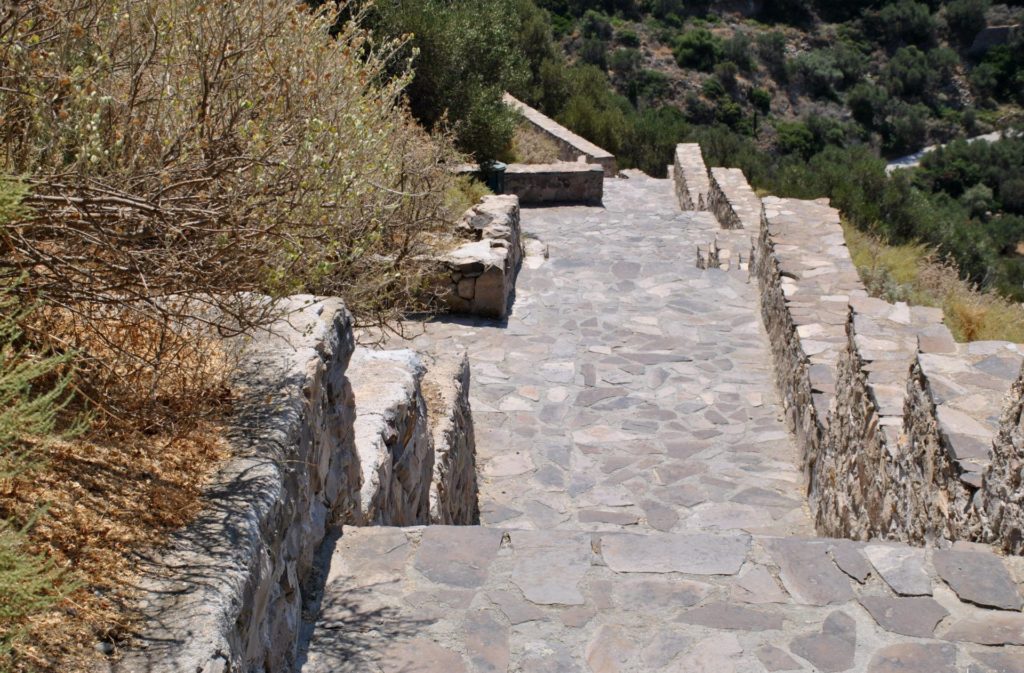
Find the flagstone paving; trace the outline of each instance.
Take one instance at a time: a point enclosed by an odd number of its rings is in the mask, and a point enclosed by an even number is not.
[[[433,323],[412,340],[416,349],[468,348],[471,364],[482,526],[348,529],[323,551],[324,589],[306,609],[311,618],[301,652],[302,671],[559,672],[660,671],[738,673],[771,671],[1024,673],[1024,615],[1021,610],[1022,559],[1005,559],[968,544],[947,552],[876,542],[816,539],[804,501],[800,461],[781,417],[755,291],[745,271],[695,268],[696,250],[722,233],[709,213],[680,212],[670,182],[635,175],[606,181],[604,208],[576,207],[523,210],[522,228],[548,246],[545,260],[534,242],[518,279],[514,312],[505,325],[470,320]],[[729,242],[739,250],[743,234],[732,231]]]

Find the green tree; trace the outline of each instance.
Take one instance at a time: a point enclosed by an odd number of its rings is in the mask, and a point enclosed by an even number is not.
[[[986,12],[990,4],[989,0],[952,0],[946,4],[945,13],[946,24],[952,37],[962,44],[969,45],[974,38],[986,25]]]
[[[501,98],[503,91],[521,88],[529,76],[529,64],[518,46],[522,43],[513,27],[520,26],[514,5],[502,0],[480,0],[472,3],[450,2],[446,0],[380,0],[374,6],[372,20],[374,30],[387,37],[412,36],[408,47],[411,56],[415,53],[413,64],[415,75],[407,90],[412,113],[427,129],[435,129],[443,120],[453,126],[459,148],[482,160],[498,156],[510,142],[516,123],[514,114],[503,105]]]

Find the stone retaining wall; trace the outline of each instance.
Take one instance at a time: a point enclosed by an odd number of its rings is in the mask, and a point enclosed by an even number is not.
[[[680,206],[684,210],[708,210],[708,200],[710,189],[710,182],[707,169],[702,156],[700,145],[696,143],[683,143],[676,146],[674,166],[672,168],[672,176]]]
[[[520,228],[519,199],[512,195],[486,196],[466,213],[456,227],[458,233],[469,241],[441,258],[441,270],[435,291],[450,311],[496,318],[506,318],[510,309],[516,279],[523,255],[523,247]]]
[[[291,671],[301,619],[301,586],[310,571],[314,554],[332,520],[356,509],[359,483],[358,459],[353,450],[354,403],[345,369],[354,350],[351,319],[340,300],[297,297],[287,301],[290,314],[254,343],[241,376],[247,393],[231,436],[236,455],[222,468],[208,490],[208,506],[192,524],[172,537],[165,549],[143,565],[139,588],[143,597],[138,645],[111,668],[119,673],[223,673],[227,671]]]
[[[760,225],[762,205],[760,200],[749,185],[741,169],[716,167],[710,169],[710,183],[707,201],[707,210],[713,212],[723,228],[734,229],[745,228],[755,232]]]
[[[574,163],[565,162],[552,164],[513,164],[508,166],[504,175],[504,193],[517,195],[521,204],[525,206],[568,204],[601,205],[603,197],[603,184],[605,175],[600,166],[594,164]]]
[[[976,507],[982,527],[982,534],[986,540],[1001,547],[1008,553],[1024,554],[1024,371],[1016,379],[1008,396],[1008,403],[1000,420],[1000,428],[995,440],[990,467],[984,475],[984,487],[979,493]]]
[[[1020,554],[1023,550],[1024,512],[1021,491],[1024,444],[1021,424],[1024,384],[1018,376],[1024,359],[1024,348],[1004,342],[955,343],[938,309],[895,304],[867,297],[846,250],[837,212],[823,203],[766,197],[753,269],[761,286],[763,315],[776,366],[776,377],[790,428],[795,432],[807,473],[809,502],[820,533],[857,539],[886,538],[921,544],[950,540],[988,541]]]
[[[417,354],[410,350],[378,351],[360,348],[353,355],[348,374],[351,381],[357,410],[355,425],[355,447],[361,463],[362,483],[360,490],[360,506],[346,522],[355,525],[405,526],[429,523],[429,496],[434,456],[427,424],[427,414],[421,386],[425,368]]]
[[[104,669],[114,673],[215,673],[294,670],[304,596],[311,592],[314,555],[329,532],[340,524],[428,524],[431,520],[460,525],[478,523],[472,418],[468,399],[469,369],[464,354],[418,356],[410,351],[374,351],[355,347],[351,317],[340,300],[300,296],[283,300],[284,318],[245,345],[245,364],[237,379],[244,393],[230,437],[234,453],[207,490],[205,510],[140,567],[138,619],[142,625],[131,648]],[[437,517],[432,515],[432,502],[439,500]]]
[[[554,141],[559,149],[559,160],[575,163],[581,157],[585,158],[586,163],[600,165],[605,177],[613,177],[617,175],[616,159],[612,154],[576,134],[535,109],[506,93],[503,98],[505,103],[516,110],[536,129]]]

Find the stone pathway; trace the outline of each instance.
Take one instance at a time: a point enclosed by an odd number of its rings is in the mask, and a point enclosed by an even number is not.
[[[550,257],[528,256],[521,271],[513,315],[504,327],[474,321],[434,323],[413,340],[418,349],[466,347],[471,361],[482,527],[348,528],[322,561],[330,569],[303,648],[302,671],[559,672],[659,671],[740,673],[787,670],[952,673],[1024,672],[1024,625],[1020,594],[1024,565],[966,545],[951,552],[813,538],[796,449],[782,421],[754,286],[742,271],[697,270],[695,249],[722,234],[710,213],[680,212],[670,182],[633,175],[605,182],[605,208],[570,207],[522,211],[523,230],[546,243]]]

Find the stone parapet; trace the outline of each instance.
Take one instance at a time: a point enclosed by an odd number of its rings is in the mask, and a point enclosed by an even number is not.
[[[1024,358],[1024,348],[1005,342],[955,343],[938,309],[895,304],[867,297],[844,243],[838,213],[824,203],[767,197],[753,267],[762,291],[762,313],[769,336],[787,420],[804,455],[809,502],[819,533],[856,539],[887,538],[919,544],[953,540],[986,541],[1019,553],[1023,550],[1024,510],[1020,493],[1024,452],[1020,425],[1023,385],[1018,377]]]
[[[1012,554],[1024,554],[1024,370],[1015,380],[1007,396],[1007,403],[1000,419],[998,431],[994,439],[990,465],[983,475],[983,488],[979,491],[975,505],[980,517],[981,533],[985,540]]]
[[[513,164],[508,166],[504,175],[504,193],[517,195],[521,204],[527,206],[567,204],[601,205],[603,196],[604,173],[599,165],[566,162],[550,164]]]
[[[604,176],[613,177],[617,175],[616,159],[612,154],[576,134],[542,113],[506,93],[503,98],[504,102],[518,112],[536,129],[554,141],[559,149],[559,159],[568,162],[576,162],[582,156],[587,164],[596,164],[601,166]]]
[[[510,309],[516,279],[523,255],[520,225],[519,199],[512,195],[486,196],[466,213],[456,227],[457,233],[470,240],[439,259],[441,267],[436,284],[436,292],[449,311],[498,318],[506,317]]]
[[[301,620],[301,588],[310,573],[314,555],[332,521],[357,509],[360,474],[352,433],[355,408],[346,369],[354,348],[351,318],[340,300],[294,297],[284,301],[285,318],[250,344],[239,380],[245,392],[230,432],[233,455],[207,488],[208,505],[193,523],[172,537],[164,550],[156,553],[141,567],[138,648],[129,650],[111,667],[118,673],[158,673],[292,670]]]
[[[701,151],[700,145],[696,143],[683,143],[676,146],[675,161],[670,173],[674,183],[677,197],[683,210],[708,210],[708,200],[710,189],[710,182],[707,169]]]
[[[761,201],[749,185],[741,169],[716,167],[710,169],[710,184],[706,203],[707,209],[713,212],[723,228],[732,229],[745,228],[755,232],[760,225],[762,205]]]

